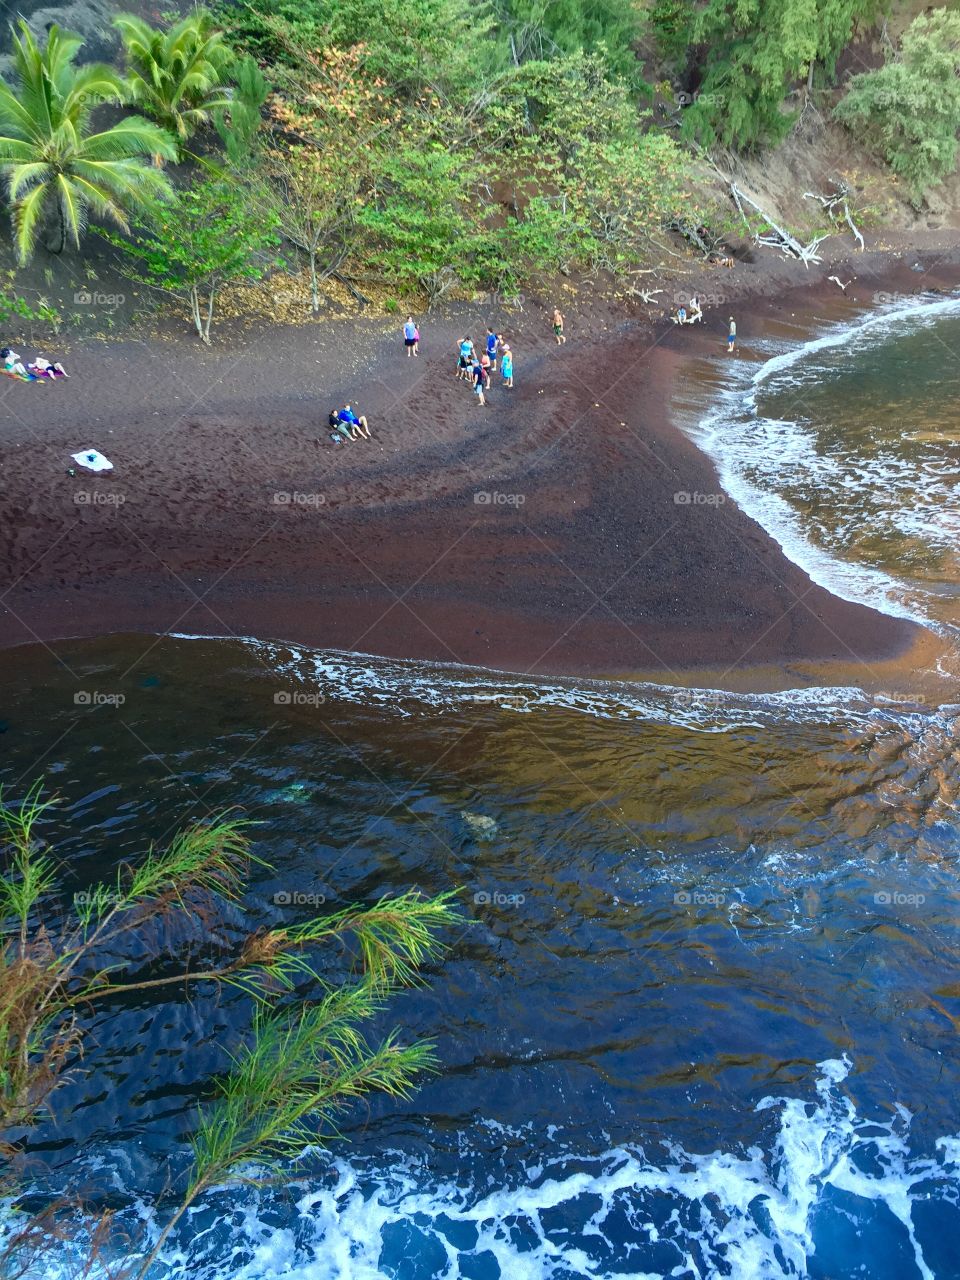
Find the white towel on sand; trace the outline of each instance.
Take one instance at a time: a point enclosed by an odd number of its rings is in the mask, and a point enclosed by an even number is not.
[[[113,470],[113,465],[106,457],[96,450],[90,449],[72,455],[73,460],[81,466],[96,472]]]

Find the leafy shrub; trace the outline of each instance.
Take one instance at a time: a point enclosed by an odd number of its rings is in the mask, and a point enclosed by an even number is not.
[[[903,36],[899,57],[881,68],[852,77],[848,93],[836,107],[836,117],[857,131],[865,130],[868,144],[882,154],[896,174],[906,182],[915,202],[919,202],[925,189],[942,181],[956,167],[960,121],[960,13],[940,9],[917,17]]]

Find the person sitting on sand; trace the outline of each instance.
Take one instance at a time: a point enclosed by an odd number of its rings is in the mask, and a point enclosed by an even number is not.
[[[362,415],[356,415],[348,402],[338,413],[338,419],[349,426],[354,433],[351,438],[357,438],[357,433],[364,438],[370,439],[371,437],[366,417]]]
[[[348,423],[341,421],[338,415],[338,411],[334,409],[330,411],[328,418],[328,422],[332,432],[339,433],[332,436],[334,443],[339,443],[341,435],[345,440],[352,440],[355,438]]]
[[[682,304],[678,307],[676,316],[674,318],[674,323],[682,325],[687,323],[687,313],[685,308]]]
[[[38,355],[33,362],[28,366],[29,370],[39,376],[46,376],[52,379],[56,378],[57,376],[68,377],[68,375],[60,362],[51,362],[44,357]]]
[[[698,321],[702,322],[703,318],[702,309],[700,305],[698,295],[694,295],[690,301],[690,313],[688,323],[694,323]]]
[[[3,359],[6,372],[10,374],[14,374],[24,378],[28,377],[28,373],[22,362],[20,355],[7,346],[0,350],[0,355]]]

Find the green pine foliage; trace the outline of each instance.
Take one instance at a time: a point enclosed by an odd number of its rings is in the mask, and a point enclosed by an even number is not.
[[[649,88],[643,82],[635,49],[644,29],[642,9],[634,0],[495,0],[499,34],[508,41],[511,59],[516,63],[530,59],[543,60],[558,56],[602,50],[608,71],[624,77],[633,88]]]
[[[960,123],[960,13],[941,9],[917,17],[903,36],[899,57],[877,70],[857,75],[851,81],[849,91],[836,108],[836,116],[876,149],[906,183],[915,202],[920,203],[924,191],[940,182],[956,169]]]
[[[780,141],[792,127],[797,113],[788,103],[787,94],[808,76],[811,68],[821,64],[831,73],[838,56],[851,36],[855,22],[872,22],[879,12],[880,0],[711,0],[691,16],[688,41],[697,52],[696,65],[702,77],[695,101],[683,114],[683,135],[707,145],[718,143],[741,150],[751,150]]]

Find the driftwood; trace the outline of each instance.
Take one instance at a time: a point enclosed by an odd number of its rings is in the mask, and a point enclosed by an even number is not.
[[[850,190],[848,184],[842,181],[833,183],[835,189],[832,193],[825,196],[818,193],[806,192],[803,197],[817,200],[823,209],[833,217],[837,217],[841,212],[862,252],[865,248],[864,238],[854,222],[849,209],[849,200]]]
[[[805,246],[797,238],[774,222],[757,203],[744,193],[735,182],[730,182],[731,195],[748,230],[757,244],[777,248],[787,256],[797,257],[808,268],[811,262],[817,263],[821,261],[818,251],[820,244],[830,236],[826,235],[815,237]],[[743,207],[744,203],[750,206],[770,227],[770,231],[761,235],[753,230]]]

